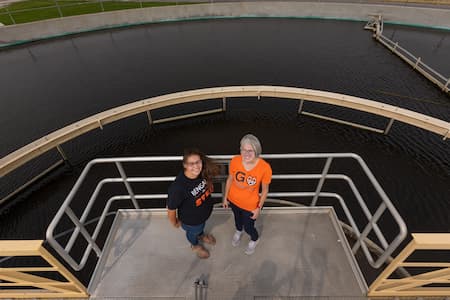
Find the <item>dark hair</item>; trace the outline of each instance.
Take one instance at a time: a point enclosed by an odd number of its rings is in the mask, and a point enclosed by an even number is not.
[[[219,174],[219,168],[217,164],[211,159],[198,149],[196,148],[188,148],[184,150],[183,160],[183,164],[187,162],[188,157],[192,156],[193,155],[198,155],[200,158],[202,162],[202,169],[201,174],[202,178],[206,180],[208,189],[211,189],[213,184],[213,177]]]

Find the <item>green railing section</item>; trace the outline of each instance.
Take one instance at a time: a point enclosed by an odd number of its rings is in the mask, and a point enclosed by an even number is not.
[[[27,1],[13,2],[0,8],[0,23],[6,25],[10,25],[31,22],[48,19],[65,17],[70,16],[104,12],[118,10],[165,6],[191,4],[195,4],[196,2],[159,1],[122,1],[84,0],[50,0],[46,1],[36,0],[25,0]]]

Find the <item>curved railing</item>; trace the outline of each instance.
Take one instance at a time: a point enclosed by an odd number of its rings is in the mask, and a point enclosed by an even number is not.
[[[440,135],[445,139],[450,136],[450,123],[433,117],[391,105],[362,98],[342,94],[302,88],[275,86],[229,86],[200,89],[180,92],[144,99],[108,110],[99,113],[74,123],[51,133],[23,147],[0,159],[0,176],[3,176],[29,161],[54,148],[61,150],[59,145],[96,128],[101,128],[110,123],[141,113],[147,113],[150,121],[152,122],[150,112],[156,109],[184,103],[214,99],[223,99],[223,108],[206,112],[217,112],[226,110],[226,99],[236,97],[268,97],[288,99],[299,101],[299,113],[303,113],[302,109],[304,101],[324,103],[352,109],[390,118],[390,122],[384,131],[345,121],[340,122],[346,124],[386,133],[390,128],[394,120],[412,125]],[[203,113],[196,113],[189,116],[197,116]],[[319,115],[304,112],[310,115],[317,116]]]

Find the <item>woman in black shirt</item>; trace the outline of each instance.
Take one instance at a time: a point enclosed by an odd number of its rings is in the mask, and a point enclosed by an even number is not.
[[[205,222],[212,213],[213,203],[211,196],[213,189],[212,179],[218,172],[217,166],[205,155],[197,149],[185,149],[183,159],[183,168],[169,188],[167,205],[168,211],[168,217],[173,226],[177,228],[181,226],[186,232],[186,237],[191,244],[191,248],[196,252],[199,258],[209,258],[209,252],[200,242],[214,245],[216,241],[212,235],[204,233]]]

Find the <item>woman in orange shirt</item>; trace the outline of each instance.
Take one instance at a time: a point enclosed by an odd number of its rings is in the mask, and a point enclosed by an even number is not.
[[[240,150],[241,154],[232,158],[229,167],[229,175],[226,184],[223,199],[223,206],[226,208],[230,206],[234,214],[236,230],[232,239],[232,245],[235,247],[239,245],[243,228],[250,237],[250,241],[245,251],[248,255],[254,254],[255,248],[259,241],[259,235],[255,227],[255,221],[258,217],[265,201],[267,197],[272,176],[272,170],[270,166],[266,161],[259,157],[262,150],[261,145],[257,137],[251,134],[247,134],[240,140]],[[261,196],[259,192],[261,186]]]

